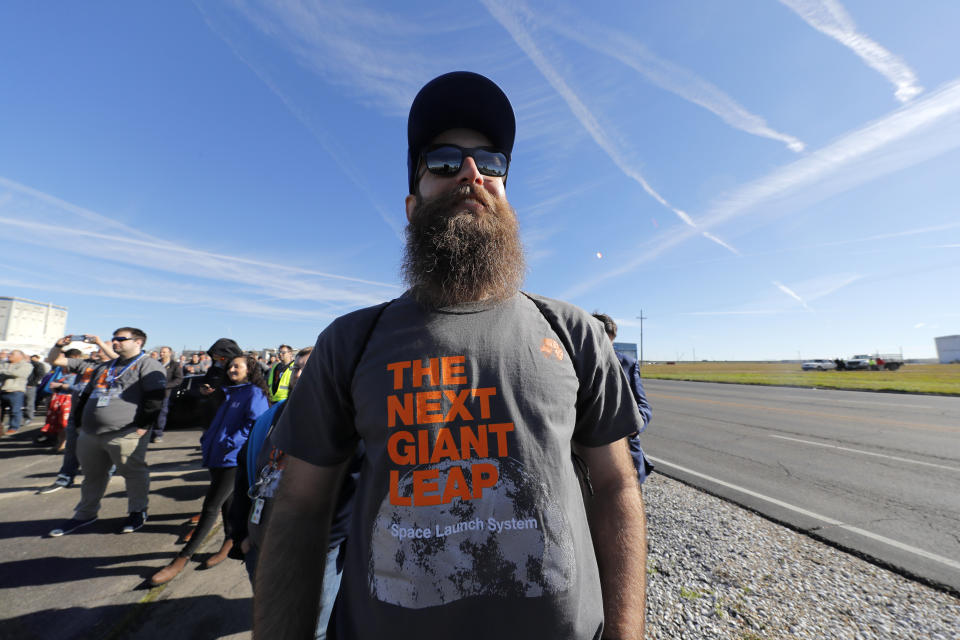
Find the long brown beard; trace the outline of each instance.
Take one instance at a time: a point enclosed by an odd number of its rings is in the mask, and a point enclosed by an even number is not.
[[[406,230],[406,243],[402,267],[402,274],[414,297],[425,306],[436,308],[483,300],[501,301],[510,297],[519,290],[525,271],[525,263],[515,212],[505,199],[496,200],[486,192],[471,185],[464,185],[450,192],[425,201],[419,200]],[[484,204],[483,210],[475,213],[460,206],[469,196]]]

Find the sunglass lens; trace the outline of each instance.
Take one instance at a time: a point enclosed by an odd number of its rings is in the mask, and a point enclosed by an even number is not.
[[[463,156],[459,148],[451,146],[443,146],[425,152],[425,162],[428,170],[437,175],[452,175],[457,173],[460,169]]]
[[[507,160],[505,154],[499,152],[480,149],[476,149],[473,155],[480,173],[484,175],[496,177],[504,177],[507,172]]]

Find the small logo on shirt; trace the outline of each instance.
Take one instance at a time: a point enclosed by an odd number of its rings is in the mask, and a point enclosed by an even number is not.
[[[564,353],[559,343],[551,338],[544,338],[540,347],[540,350],[544,355],[548,359],[552,357],[559,361],[564,360]]]

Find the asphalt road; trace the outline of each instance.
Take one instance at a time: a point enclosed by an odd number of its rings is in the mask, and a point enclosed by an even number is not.
[[[918,578],[960,592],[960,398],[946,397],[653,380],[644,381],[653,410],[653,421],[642,437],[643,448],[663,473],[716,494]]]
[[[0,439],[0,640],[96,640],[249,639],[251,624],[251,590],[243,564],[230,559],[210,570],[201,570],[200,562],[218,549],[224,536],[218,525],[186,570],[169,584],[151,588],[147,579],[168,563],[182,546],[182,536],[190,529],[189,518],[198,512],[210,477],[200,464],[199,429],[167,431],[163,443],[151,445],[147,458],[151,468],[151,490],[148,522],[138,533],[118,534],[126,515],[125,481],[117,475],[111,479],[96,523],[60,539],[46,536],[62,519],[70,517],[79,498],[78,486],[42,496],[36,490],[53,482],[63,458],[31,443],[38,421],[14,436]]]

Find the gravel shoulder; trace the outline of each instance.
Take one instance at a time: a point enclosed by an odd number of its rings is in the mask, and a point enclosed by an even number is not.
[[[647,639],[707,638],[724,640],[837,639],[865,640],[902,638],[907,639],[960,640],[960,599],[908,579],[758,516],[754,513],[656,473],[643,486],[647,515],[648,545]]]

